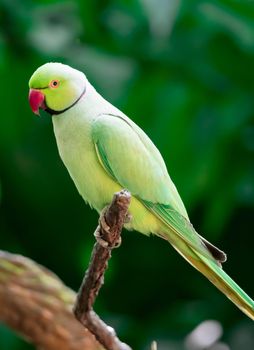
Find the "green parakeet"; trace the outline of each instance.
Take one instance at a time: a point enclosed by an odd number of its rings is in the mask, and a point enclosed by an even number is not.
[[[129,211],[131,220],[124,226],[128,229],[133,229],[147,235],[152,234],[158,235],[168,241],[185,259],[205,276],[249,317],[254,320],[254,302],[223,270],[221,265],[226,259],[226,255],[198,234],[190,223],[187,212],[174,184],[169,175],[161,154],[145,133],[130,119],[119,110],[104,99],[93,87],[82,72],[60,63],[48,63],[36,69],[29,82],[30,91],[29,96],[30,104],[33,112],[38,114],[40,107],[52,115],[54,131],[60,155],[81,196],[94,208],[100,213],[104,207],[110,203],[114,193],[124,188],[128,189],[132,195]]]

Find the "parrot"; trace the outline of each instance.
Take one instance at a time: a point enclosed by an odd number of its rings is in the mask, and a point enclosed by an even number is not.
[[[129,217],[124,226],[127,230],[134,230],[146,235],[152,234],[162,238],[169,242],[183,258],[202,274],[223,293],[244,313],[254,321],[254,302],[221,267],[226,260],[226,254],[200,235],[196,231],[191,223],[182,200],[169,174],[164,161],[159,151],[151,140],[141,128],[117,108],[103,98],[89,82],[84,73],[68,65],[56,62],[49,62],[36,69],[29,81],[29,103],[33,113],[40,115],[40,108],[51,115],[56,142],[59,154],[82,198],[87,203],[101,215],[105,207],[111,203],[114,193],[126,188],[131,194],[131,202],[129,208]]]

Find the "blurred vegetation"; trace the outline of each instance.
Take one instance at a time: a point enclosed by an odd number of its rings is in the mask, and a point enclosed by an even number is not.
[[[254,152],[254,3],[250,1],[222,1],[108,0],[64,1],[0,0],[0,66],[1,88],[0,155],[1,208],[0,213],[0,248],[26,255],[53,270],[70,286],[77,290],[86,267],[94,240],[93,233],[97,223],[97,214],[84,204],[61,161],[56,148],[50,117],[44,114],[42,118],[34,118],[27,103],[28,79],[38,66],[48,61],[61,61],[82,70],[102,95],[121,109],[144,129],[160,149],[197,230],[229,254],[225,269],[250,295],[254,296],[253,262]],[[220,343],[208,349],[254,350],[254,325],[205,279],[183,260],[166,242],[154,237],[149,239],[135,232],[124,232],[122,248],[115,252],[106,276],[106,282],[96,304],[96,311],[117,330],[120,337],[137,349],[147,349],[152,339],[158,340],[159,350],[204,349],[188,342],[194,328],[209,319],[218,320],[214,324],[223,328],[215,340],[221,337]],[[22,341],[4,326],[0,326],[0,349],[17,350],[34,348]]]

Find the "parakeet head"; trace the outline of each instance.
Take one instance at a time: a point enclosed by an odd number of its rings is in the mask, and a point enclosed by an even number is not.
[[[39,109],[41,108],[52,114],[60,114],[72,106],[85,94],[86,84],[86,78],[83,73],[66,65],[59,63],[46,63],[38,68],[31,77],[29,81],[29,101],[31,108],[34,113],[39,114]]]

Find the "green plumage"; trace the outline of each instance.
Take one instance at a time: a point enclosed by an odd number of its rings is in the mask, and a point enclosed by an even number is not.
[[[46,105],[50,108],[55,94],[57,98],[57,112],[68,108],[63,114],[53,116],[54,130],[60,155],[68,170],[79,192],[86,201],[99,212],[111,201],[113,193],[123,188],[128,189],[132,194],[130,212],[132,219],[130,223],[126,224],[126,229],[134,229],[145,234],[153,233],[169,241],[180,254],[214,284],[245,313],[254,320],[254,303],[248,296],[221,268],[221,264],[225,259],[225,254],[202,238],[194,229],[190,222],[184,205],[172,181],[169,176],[164,162],[158,150],[145,133],[131,120],[120,111],[101,97],[89,83],[83,74],[67,66],[56,63],[51,63],[41,67],[35,72],[30,81],[30,87],[34,89],[41,87],[40,80],[51,82],[55,73],[60,82],[59,88],[53,92],[50,88],[44,91]],[[74,96],[78,102],[62,99],[62,105],[59,96],[67,96],[70,89],[70,96]],[[85,87],[85,94],[79,101],[80,93]],[[73,84],[72,75],[79,84]],[[74,103],[73,107],[67,107]]]

